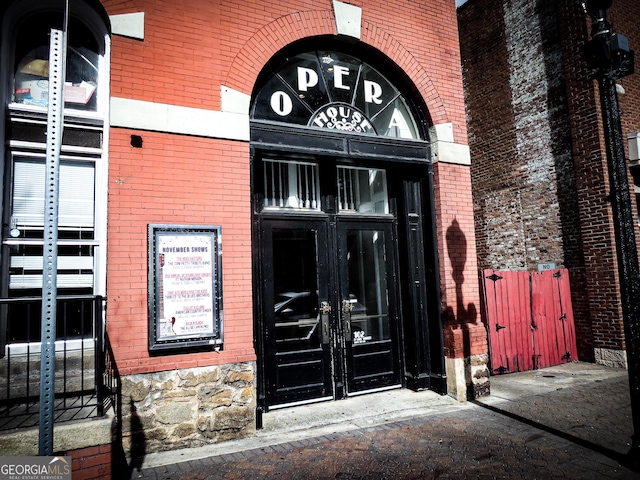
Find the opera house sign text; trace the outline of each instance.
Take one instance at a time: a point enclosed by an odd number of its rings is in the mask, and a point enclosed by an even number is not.
[[[367,64],[351,56],[333,52],[309,52],[291,58],[272,74],[258,95],[254,104],[253,118],[350,132],[413,139],[419,138],[413,117],[404,98],[396,87],[379,72]]]

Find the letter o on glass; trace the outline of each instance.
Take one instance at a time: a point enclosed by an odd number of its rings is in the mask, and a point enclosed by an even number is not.
[[[270,101],[270,104],[273,111],[277,114],[281,116],[286,116],[290,114],[293,108],[292,101],[290,97],[284,92],[280,91],[277,91],[272,94]]]

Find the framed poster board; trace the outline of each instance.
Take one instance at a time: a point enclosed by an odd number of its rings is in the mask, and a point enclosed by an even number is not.
[[[221,226],[169,225],[148,225],[148,232],[148,270],[149,351],[158,351],[208,347],[219,350],[223,342],[223,320],[221,258],[222,253]]]

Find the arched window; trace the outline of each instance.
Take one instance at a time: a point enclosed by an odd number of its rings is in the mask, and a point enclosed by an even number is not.
[[[62,2],[36,2],[28,0],[15,3],[8,8],[5,15],[3,30],[3,58],[11,60],[3,64],[4,84],[8,90],[6,103],[16,106],[31,106],[46,109],[48,102],[49,35],[51,28],[63,29],[63,13],[60,9]],[[66,61],[65,109],[103,113],[108,93],[108,76],[106,67],[108,43],[107,29],[99,14],[88,5],[82,2],[73,2],[69,15]],[[59,9],[54,9],[52,5],[57,5]]]
[[[416,122],[406,100],[398,88],[382,73],[366,62],[345,53],[334,51],[310,51],[289,58],[272,73],[256,97],[253,106],[252,119],[263,120],[319,128],[405,139],[421,139]]]
[[[32,16],[18,31],[15,54],[16,61],[12,102],[20,104],[48,107],[48,78],[49,56],[48,32],[50,27],[49,14],[39,13]],[[70,23],[66,64],[65,107],[93,111],[97,109],[96,92],[99,79],[99,49],[96,40],[86,26],[74,18]]]
[[[0,95],[4,108],[1,123],[6,127],[0,130],[0,144],[4,190],[0,288],[0,298],[39,297],[42,291],[42,266],[44,242],[45,158],[48,107],[49,41],[51,29],[63,29],[63,3],[44,0],[16,0],[5,7],[2,16]],[[105,280],[106,210],[107,140],[109,35],[106,17],[99,4],[88,0],[70,2],[66,58],[64,131],[60,155],[58,235],[58,297],[103,294]],[[39,342],[40,310],[19,302],[3,313],[0,336],[9,344]],[[92,336],[91,315],[76,304],[65,315],[65,321],[58,324],[59,341]]]

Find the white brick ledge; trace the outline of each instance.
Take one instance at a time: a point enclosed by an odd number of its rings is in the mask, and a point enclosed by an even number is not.
[[[116,97],[112,97],[110,107],[110,126],[117,127],[172,133],[233,140],[249,141],[249,115],[235,112],[224,112],[128,99]]]

